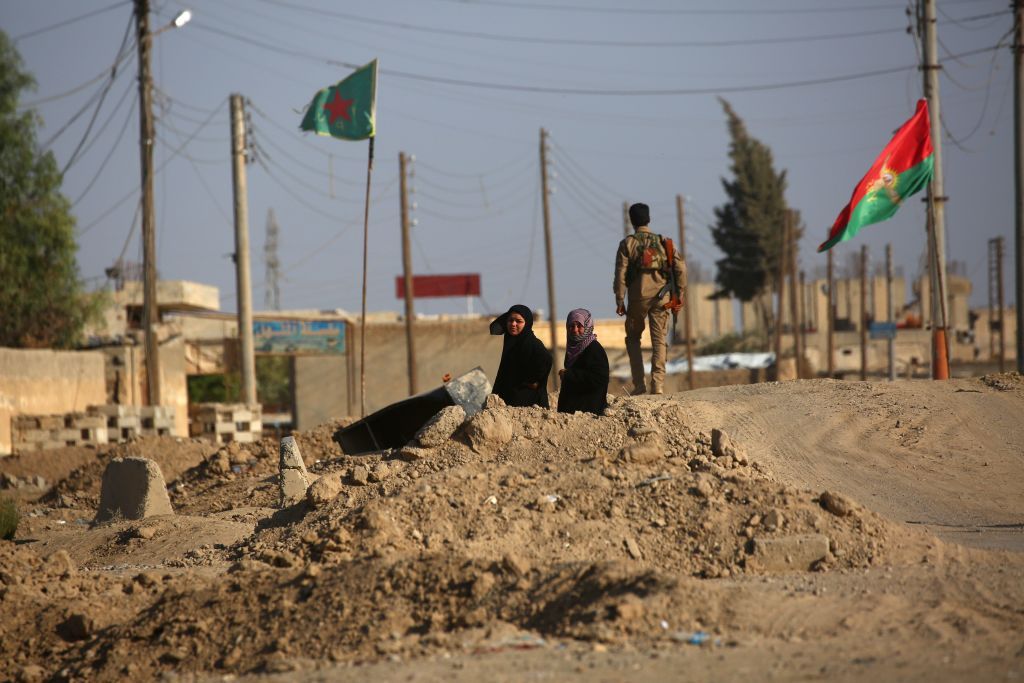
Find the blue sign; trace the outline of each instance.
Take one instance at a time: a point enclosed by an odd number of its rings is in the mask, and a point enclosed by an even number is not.
[[[869,327],[869,335],[871,339],[895,339],[897,332],[896,322],[872,322]]]
[[[256,352],[273,353],[344,354],[346,350],[345,339],[346,322],[338,320],[257,320],[253,322],[254,346]]]

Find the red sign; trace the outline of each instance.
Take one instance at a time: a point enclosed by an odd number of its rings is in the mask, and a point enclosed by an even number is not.
[[[415,298],[434,297],[479,296],[481,291],[480,280],[480,275],[476,273],[470,274],[428,275],[413,276],[413,290]],[[405,296],[404,277],[396,275],[396,297],[403,300]]]

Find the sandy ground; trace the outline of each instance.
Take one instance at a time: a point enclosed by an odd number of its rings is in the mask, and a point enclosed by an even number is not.
[[[309,502],[278,510],[277,442],[221,449],[192,440],[150,438],[98,453],[71,449],[0,461],[0,472],[22,478],[42,473],[48,484],[0,491],[19,502],[23,517],[14,543],[0,542],[0,680],[190,680],[425,681],[900,680],[1020,680],[1024,675],[1024,385],[1017,374],[942,382],[861,383],[821,380],[716,388],[659,397],[615,399],[606,417],[560,415],[539,409],[490,408],[435,448],[346,456],[330,438],[338,422],[297,436],[305,461],[319,479]],[[143,454],[162,466],[176,515],[92,526],[103,469],[111,457]],[[808,559],[796,548],[773,557],[766,548],[788,547],[796,539],[817,539],[826,550]],[[712,442],[715,428],[729,435],[724,446]]]

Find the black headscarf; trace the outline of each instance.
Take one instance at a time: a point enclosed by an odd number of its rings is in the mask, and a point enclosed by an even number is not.
[[[533,332],[533,313],[528,307],[517,304],[490,323],[490,334],[495,335],[504,334],[502,355],[492,391],[499,396],[510,406],[538,405],[548,406],[546,385],[551,366],[551,357],[546,348]],[[514,336],[508,333],[507,322],[511,313],[517,313],[523,317],[525,324],[521,332]],[[531,389],[525,385],[534,383],[538,384],[538,389]]]

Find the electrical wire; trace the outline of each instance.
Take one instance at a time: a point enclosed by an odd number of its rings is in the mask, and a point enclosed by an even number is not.
[[[563,45],[606,48],[654,48],[677,47],[729,47],[766,44],[788,44],[801,42],[826,41],[848,38],[857,38],[901,32],[899,28],[889,28],[867,31],[781,38],[757,38],[714,41],[695,40],[683,41],[678,40],[662,41],[648,39],[640,40],[600,40],[559,37],[538,37],[420,26],[404,22],[366,17],[344,12],[306,6],[285,0],[261,0],[265,3],[352,22],[400,29],[406,31],[464,38],[516,43]]]
[[[522,2],[513,2],[505,0],[465,0],[432,0],[436,2],[447,2],[465,6],[469,4],[481,7],[494,7],[527,10],[611,14],[644,15],[771,15],[859,12],[874,10],[893,10],[893,4],[881,4],[852,7],[812,8],[734,9],[700,9],[696,8],[680,9],[617,7],[595,7],[587,5],[549,4]]]
[[[69,18],[50,25],[21,34],[13,38],[12,42],[16,44],[20,40],[42,34],[100,14],[124,5],[130,4],[131,0],[120,0],[120,1],[75,17]]]
[[[282,131],[287,133],[293,140],[326,157],[330,157],[352,163],[365,164],[365,159],[359,159],[324,151],[323,148],[312,143],[303,135],[299,131],[298,127],[294,128],[289,128],[279,123],[269,116],[248,98],[246,98],[246,104],[247,108],[263,118],[266,122]]]
[[[87,196],[95,184],[102,175],[104,170],[118,148],[120,144],[126,137],[125,133],[132,116],[135,111],[138,99],[137,94],[130,106],[120,129],[112,146],[98,168],[94,172],[91,178],[86,186],[76,199],[72,203],[72,207],[77,206],[85,196]]]
[[[122,94],[117,103],[92,139],[82,148],[79,157],[80,158],[84,157],[96,144],[102,137],[109,125],[114,119],[129,96],[135,93],[134,84],[129,83]],[[137,94],[136,94],[129,109],[133,111],[137,98]],[[72,162],[69,160],[64,172],[69,168]],[[125,123],[122,127],[122,134],[127,124],[127,119]],[[115,146],[120,141],[116,140]]]

